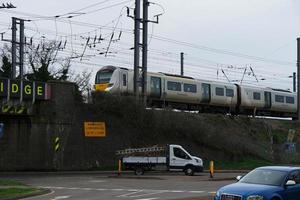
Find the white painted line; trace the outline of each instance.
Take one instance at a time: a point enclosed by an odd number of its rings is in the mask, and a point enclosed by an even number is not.
[[[106,191],[110,189],[97,188],[97,189],[94,190],[101,191]]]
[[[171,190],[168,192],[177,193],[182,193],[186,191],[178,190]]]
[[[190,193],[204,193],[206,191],[187,191]]]
[[[57,200],[70,198],[70,196],[58,196],[52,199],[49,200]]]
[[[138,200],[151,200],[160,199],[158,198],[148,198],[144,199],[135,199]]]
[[[116,197],[130,197],[128,196],[132,195],[142,192],[142,190],[138,191],[127,193]]]
[[[124,191],[126,189],[109,189],[112,191]]]
[[[88,182],[97,183],[102,183],[107,181],[101,180],[92,180]]]
[[[164,193],[163,191],[157,191],[155,192],[147,193],[138,195],[134,195],[128,196],[133,198],[137,197],[141,197],[143,196],[154,195]]]
[[[79,190],[81,188],[73,187],[72,188],[68,188],[68,189],[73,190]]]
[[[215,194],[216,192],[217,191],[214,191],[210,192],[207,193],[211,194]]]
[[[141,190],[133,189],[127,189],[127,191],[132,192],[136,191],[140,191]]]

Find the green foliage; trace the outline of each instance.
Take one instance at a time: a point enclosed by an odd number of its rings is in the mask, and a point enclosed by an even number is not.
[[[3,199],[16,197],[20,197],[25,195],[32,194],[36,192],[40,191],[40,190],[33,188],[26,187],[26,188],[13,187],[11,188],[7,188],[3,189],[5,188],[0,189],[0,200]]]
[[[2,60],[2,64],[0,72],[0,77],[10,78],[11,74],[11,71],[12,67],[11,62],[10,62],[8,57],[6,56],[8,55],[3,55]]]
[[[0,179],[0,200],[3,199],[20,197],[26,195],[33,194],[39,192],[40,192],[40,190],[35,188],[29,187],[25,185],[24,184],[14,180],[4,179]]]
[[[25,185],[19,182],[14,180],[4,179],[0,179],[0,186],[23,186]]]

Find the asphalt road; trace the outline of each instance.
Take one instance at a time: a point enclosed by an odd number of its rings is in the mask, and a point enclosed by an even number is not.
[[[174,199],[182,199],[203,196],[213,196],[218,188],[227,184],[234,182],[234,180],[227,180],[211,181],[208,174],[201,174],[191,177],[180,174],[155,174],[139,177],[132,175],[123,175],[120,179],[116,175],[106,174],[100,174],[96,173],[90,174],[79,173],[69,174],[57,173],[49,174],[41,173],[37,174],[31,173],[32,174],[2,175],[0,177],[18,180],[30,185],[42,188],[50,189],[51,193],[42,196],[26,198],[26,200],[59,200],[63,199],[70,200],[151,200]],[[216,179],[222,178],[226,179],[236,177],[237,174],[224,173],[224,174],[215,174]]]

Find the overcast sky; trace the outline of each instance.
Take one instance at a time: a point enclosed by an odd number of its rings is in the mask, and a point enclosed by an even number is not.
[[[179,73],[180,65],[180,52],[185,52],[185,74],[204,79],[218,79],[226,81],[225,74],[231,82],[242,79],[246,66],[247,72],[244,78],[244,84],[250,84],[288,89],[292,89],[292,79],[288,78],[296,69],[296,38],[300,36],[300,0],[185,0],[154,0],[149,9],[151,20],[153,15],[163,13],[160,17],[159,24],[149,24],[149,71],[160,71],[172,73]],[[0,8],[0,32],[6,32],[5,36],[9,39],[10,33],[11,16],[22,17],[33,21],[26,23],[25,33],[28,38],[33,37],[36,44],[42,40],[42,35],[47,40],[67,41],[66,49],[59,52],[59,58],[83,55],[82,59],[73,59],[72,69],[76,71],[86,70],[93,70],[94,74],[103,66],[109,64],[130,68],[133,66],[133,51],[129,49],[133,46],[133,20],[127,17],[125,6],[134,7],[134,1],[118,0],[91,0],[87,1],[71,0],[53,0],[49,1],[25,0],[14,0],[10,1],[18,8],[8,10]],[[87,38],[90,37],[90,44],[101,35],[105,40],[100,44],[92,45],[83,53]],[[98,53],[106,52],[113,31],[115,42],[111,43],[106,57]],[[68,19],[69,12],[79,11],[79,15],[71,14],[74,18]],[[250,65],[259,81],[258,84],[250,69]],[[8,1],[0,0],[0,4]],[[117,40],[122,30],[119,42]],[[55,18],[58,14],[61,17]]]

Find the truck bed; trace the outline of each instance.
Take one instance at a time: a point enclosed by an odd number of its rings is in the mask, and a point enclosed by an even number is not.
[[[132,156],[128,157],[124,157],[123,159],[123,163],[126,164],[133,164],[137,163],[146,164],[166,164],[166,157],[149,157],[135,156]]]

